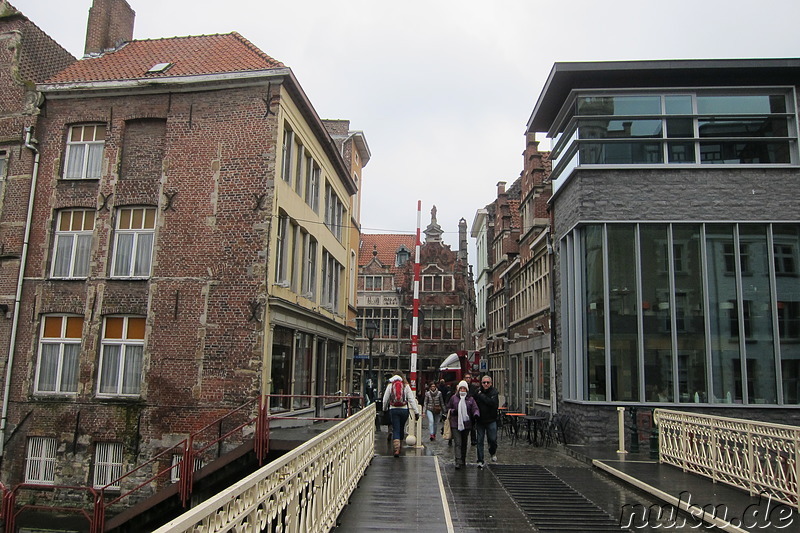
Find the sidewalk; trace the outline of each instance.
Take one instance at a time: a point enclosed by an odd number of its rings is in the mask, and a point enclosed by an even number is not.
[[[579,507],[593,507],[613,521],[616,531],[667,531],[685,533],[709,530],[709,525],[696,519],[705,511],[703,518],[717,526],[711,530],[781,532],[800,530],[800,516],[786,507],[752,498],[745,492],[659,463],[644,453],[618,455],[614,450],[574,446],[535,447],[521,439],[515,443],[499,438],[498,461],[481,470],[476,466],[475,447],[468,448],[466,469],[454,470],[453,449],[440,439],[434,441],[424,440],[422,448],[404,446],[401,458],[394,458],[384,427],[375,440],[376,456],[342,514],[337,531],[405,531],[409,530],[474,532],[587,531],[592,530],[571,500],[550,487],[558,487],[582,498]],[[690,513],[676,513],[673,506],[689,508]],[[557,505],[551,509],[546,502],[549,496]],[[551,526],[549,520],[555,516],[561,522]],[[404,491],[392,488],[399,481]],[[542,472],[548,476],[543,483]]]

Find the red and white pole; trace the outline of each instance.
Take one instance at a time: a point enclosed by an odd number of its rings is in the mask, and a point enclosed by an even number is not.
[[[411,344],[411,354],[410,383],[413,391],[417,391],[417,365],[418,347],[419,315],[419,292],[421,267],[420,262],[420,250],[421,242],[420,235],[421,213],[421,201],[418,201],[415,249],[414,275],[413,282],[413,304]]]
[[[414,268],[413,291],[412,326],[411,342],[410,385],[416,396],[417,384],[417,369],[419,318],[419,305],[420,275],[421,271],[420,258],[420,251],[421,241],[420,237],[421,217],[421,201],[418,201]],[[409,422],[410,427],[413,428],[414,442],[409,444],[421,448],[422,423],[421,417],[414,422]],[[410,421],[414,419],[411,416]]]

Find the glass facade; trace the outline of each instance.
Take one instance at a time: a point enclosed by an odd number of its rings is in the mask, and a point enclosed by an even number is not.
[[[591,401],[795,405],[800,401],[800,276],[797,253],[800,248],[800,226],[796,224],[737,223],[604,223],[579,226],[562,241],[562,272],[575,272],[563,279],[562,293],[566,299],[564,329],[584,333],[564,336],[565,367],[576,369],[565,374],[567,395],[574,399]]]
[[[793,159],[797,146],[797,126],[791,96],[783,89],[763,89],[757,94],[736,94],[736,89],[717,91],[684,91],[680,93],[632,94],[580,93],[565,104],[561,119],[550,132],[554,137],[552,154],[554,186],[557,190],[559,176],[567,176],[576,167],[586,165],[740,164],[798,164]]]

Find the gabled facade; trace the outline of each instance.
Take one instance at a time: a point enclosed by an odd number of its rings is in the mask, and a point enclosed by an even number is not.
[[[320,415],[341,405],[334,400],[315,402],[309,397],[346,391],[355,338],[353,288],[358,235],[354,205],[361,169],[369,157],[363,137],[335,142],[338,128],[321,121],[290,69],[262,52],[238,33],[132,41],[133,12],[124,0],[95,0],[90,18],[86,57],[37,81],[33,112],[39,114],[32,150],[16,148],[30,168],[13,171],[38,173],[24,281],[22,288],[13,364],[5,389],[9,398],[2,482],[101,486],[139,462],[163,451],[209,422],[263,394],[287,395],[269,400],[273,413]],[[53,466],[45,471],[28,468],[43,461]],[[32,152],[38,153],[38,165],[32,165]]]
[[[358,321],[359,353],[367,356],[359,360],[354,391],[359,385],[370,391],[366,380],[376,381],[377,390],[381,390],[385,373],[400,370],[408,373],[410,369],[410,358],[414,281],[415,236],[398,234],[363,234],[359,262],[358,299]],[[449,355],[457,351],[474,349],[473,341],[475,302],[473,281],[467,260],[466,239],[466,220],[459,221],[459,251],[454,251],[442,241],[443,230],[436,220],[436,207],[431,211],[431,222],[424,231],[426,241],[420,245],[420,305],[417,391],[437,376],[439,364]],[[370,377],[369,345],[365,328],[371,320],[377,329],[373,344],[373,378]]]
[[[550,197],[549,153],[539,151],[534,135],[529,135],[523,155],[523,169],[519,178],[506,189],[506,182],[497,183],[497,200],[477,212],[472,230],[477,245],[479,270],[477,288],[479,306],[478,317],[484,317],[484,328],[479,330],[477,338],[488,355],[488,371],[509,407],[519,411],[528,412],[538,409],[552,409],[552,356],[550,348],[550,276],[549,215],[547,203]]]
[[[800,59],[647,61],[555,64],[528,124],[528,132],[545,132],[552,138],[553,240],[557,256],[555,295],[559,411],[574,415],[574,437],[589,442],[614,432],[617,405],[651,408],[658,406],[795,424],[799,421],[800,259],[800,201],[795,193],[800,175],[797,111]]]

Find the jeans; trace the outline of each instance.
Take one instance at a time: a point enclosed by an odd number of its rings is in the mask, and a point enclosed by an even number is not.
[[[487,437],[489,456],[495,456],[497,449],[497,421],[486,423],[486,424],[478,422],[476,425],[477,437],[477,458],[478,462],[484,462],[484,434]]]
[[[392,427],[392,437],[395,441],[403,438],[406,424],[409,417],[409,408],[390,408],[389,410]]]
[[[426,413],[427,414],[429,434],[435,436],[436,434],[436,420],[441,415],[435,414],[432,410],[427,410]]]

